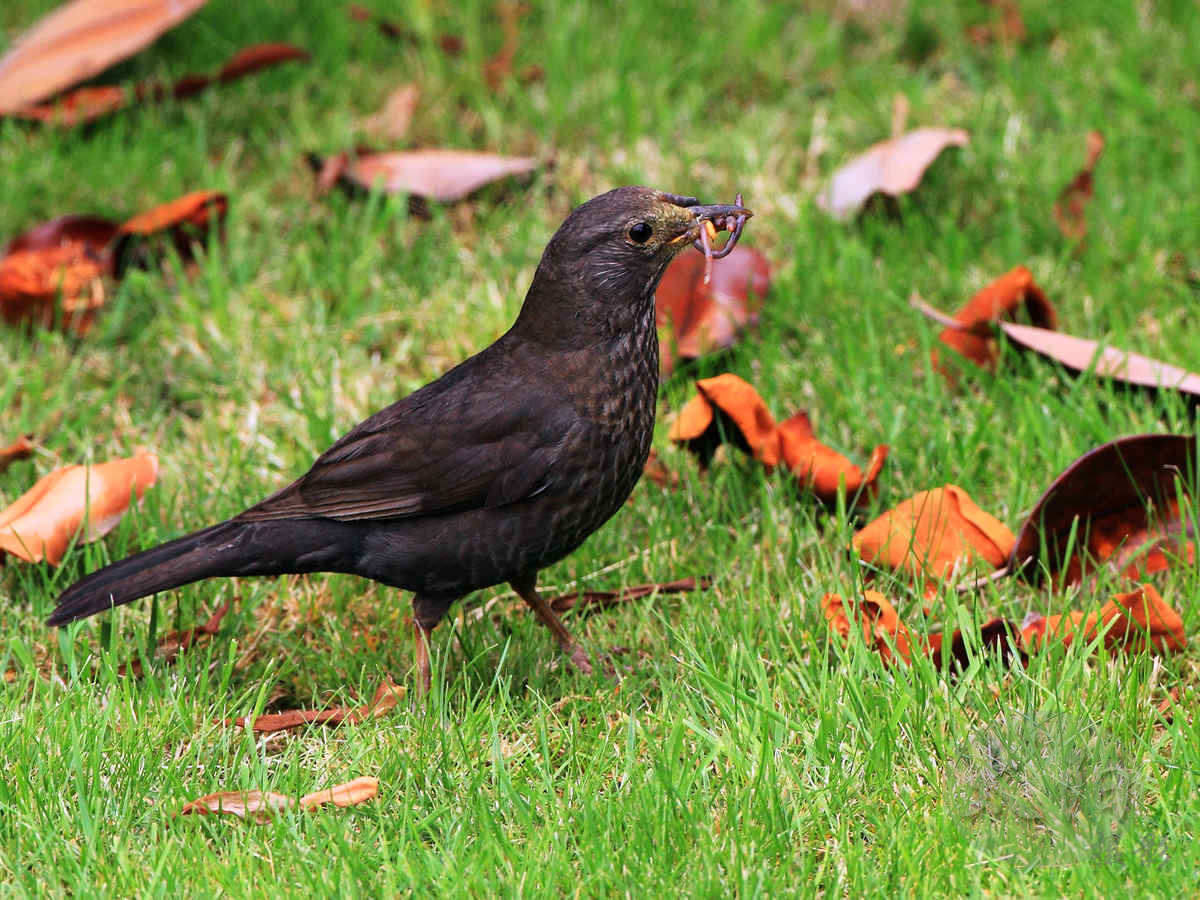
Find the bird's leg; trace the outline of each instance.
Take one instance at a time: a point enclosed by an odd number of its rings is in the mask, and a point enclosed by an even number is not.
[[[419,697],[427,697],[431,690],[431,677],[430,644],[431,629],[422,625],[419,620],[414,619],[413,625],[415,644],[415,658],[414,666],[417,678],[417,692]]]
[[[563,651],[581,673],[591,675],[593,670],[585,651],[578,645],[557,615],[550,606],[539,594],[536,589],[536,576],[509,581],[511,585],[521,598],[531,607],[542,623],[548,627],[554,635]]]

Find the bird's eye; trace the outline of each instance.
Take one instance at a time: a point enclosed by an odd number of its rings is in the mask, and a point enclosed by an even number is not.
[[[644,222],[640,222],[633,225],[629,230],[629,236],[632,241],[639,244],[644,244],[653,236],[653,230],[652,226]]]

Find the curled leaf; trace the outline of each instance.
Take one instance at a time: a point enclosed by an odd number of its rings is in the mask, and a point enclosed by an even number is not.
[[[537,168],[537,160],[527,157],[509,157],[483,152],[432,149],[396,152],[367,152],[346,158],[332,175],[326,173],[326,161],[315,154],[309,157],[310,163],[323,181],[336,182],[347,188],[358,190],[378,189],[388,193],[402,193],[446,203],[458,201],[487,184],[509,177],[527,174]]]
[[[10,114],[85,80],[144,48],[165,32],[195,13],[208,0],[73,0],[50,13],[19,38],[0,61],[0,115]]]
[[[897,659],[908,665],[911,661],[912,636],[900,620],[894,606],[881,592],[867,589],[860,601],[847,603],[840,595],[833,593],[825,594],[820,604],[827,626],[844,643],[848,641],[852,632],[860,632],[865,643],[877,650],[885,664]]]
[[[668,267],[656,293],[656,316],[660,334],[660,365],[663,375],[672,371],[679,359],[691,360],[710,352],[731,347],[745,328],[757,322],[762,299],[771,286],[770,266],[763,254],[739,244],[728,256],[713,263],[710,282],[703,281],[707,261],[697,254],[685,253],[676,257]]]
[[[881,193],[891,196],[898,196],[914,190],[919,184],[926,170],[947,147],[964,146],[970,141],[966,130],[934,127],[918,129],[874,145],[835,172],[826,191],[818,197],[818,205],[838,221],[846,221],[856,215],[873,195]]]
[[[82,541],[92,541],[104,535],[116,525],[127,509],[132,495],[139,499],[157,479],[158,461],[153,454],[143,453],[133,457],[92,466],[77,465],[58,469],[45,476],[0,514],[0,549],[29,562],[47,561],[55,566],[60,562],[68,546],[83,526]]]
[[[889,449],[885,444],[874,447],[866,473],[839,452],[828,447],[816,439],[807,412],[799,412],[778,426],[781,456],[788,470],[809,490],[825,503],[835,503],[839,490],[845,490],[850,497],[859,496],[865,500],[875,493],[878,477],[888,456]]]
[[[1103,630],[1105,646],[1110,649],[1138,653],[1144,651],[1163,653],[1182,651],[1187,646],[1182,620],[1177,611],[1167,604],[1153,585],[1145,584],[1132,591],[1118,594],[1098,611],[1088,614],[1078,611],[1047,617],[1036,616],[1022,628],[1021,641],[1028,649],[1038,649],[1055,640],[1068,647],[1077,636],[1090,643]]]
[[[0,314],[8,323],[32,322],[48,329],[60,324],[80,335],[85,334],[93,324],[96,313],[104,304],[107,296],[103,279],[107,266],[106,260],[81,244],[74,243],[51,249],[19,251],[0,258]]]
[[[1086,236],[1087,230],[1086,209],[1094,193],[1093,174],[1097,163],[1104,149],[1104,138],[1100,132],[1093,130],[1087,134],[1086,162],[1083,168],[1061,192],[1053,208],[1054,219],[1063,235],[1074,241],[1080,241]]]
[[[977,640],[982,651],[1007,663],[1015,653],[1022,656],[1020,631],[1014,623],[1000,618],[992,618],[980,626]],[[935,666],[940,669],[947,665],[958,671],[964,671],[971,663],[971,644],[960,629],[955,629],[947,643],[943,634],[930,635],[926,650]]]
[[[1053,330],[1058,325],[1055,309],[1035,282],[1029,268],[1018,266],[978,292],[953,318],[961,327],[955,328],[947,327],[939,335],[940,341],[980,366],[993,366],[998,358],[994,335],[986,324],[1003,320],[1013,320],[1022,312],[1037,326]],[[938,360],[935,354],[934,365],[938,368]]]
[[[367,720],[381,717],[391,711],[405,695],[407,688],[395,684],[386,677],[376,691],[370,703],[357,707],[334,707],[321,710],[294,710],[258,716],[250,722],[251,730],[260,733],[270,733],[291,729],[307,724],[358,724]],[[238,727],[245,727],[248,721],[247,717],[238,717],[231,722]]]
[[[868,524],[853,537],[853,548],[864,561],[911,574],[940,578],[950,578],[957,570],[979,559],[995,567],[1003,565],[1010,556],[1015,538],[1005,525],[979,508],[962,488],[950,483],[943,487],[918,493]]]

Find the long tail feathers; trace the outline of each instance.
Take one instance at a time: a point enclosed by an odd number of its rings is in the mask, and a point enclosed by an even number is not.
[[[210,577],[248,574],[269,574],[257,560],[260,556],[250,541],[244,540],[247,524],[227,521],[136,554],[88,575],[66,590],[59,598],[57,607],[47,621],[49,625],[62,625],[144,597]]]

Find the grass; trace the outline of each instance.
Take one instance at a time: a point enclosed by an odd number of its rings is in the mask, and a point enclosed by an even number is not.
[[[569,895],[1174,895],[1195,882],[1200,740],[1188,705],[1167,725],[1153,711],[1168,687],[1197,688],[1197,649],[1160,660],[1056,649],[1011,672],[983,659],[952,682],[924,663],[889,671],[863,646],[830,646],[817,604],[825,591],[852,592],[862,576],[843,551],[858,521],[824,511],[734,454],[704,475],[665,439],[672,414],[692,392],[690,377],[731,370],[755,382],[777,415],[808,407],[821,437],[862,461],[876,442],[893,447],[871,515],[920,490],[952,481],[1013,528],[1052,478],[1079,453],[1120,434],[1192,428],[1178,398],[1124,395],[1040,363],[1007,358],[997,375],[970,371],[951,389],[927,363],[937,333],[906,306],[912,289],[947,310],[1017,263],[1028,265],[1057,306],[1064,329],[1200,369],[1195,198],[1200,192],[1200,92],[1194,63],[1200,20],[1194,3],[1023,4],[1030,39],[1019,47],[971,45],[964,29],[990,15],[982,4],[927,3],[877,25],[781,4],[541,4],[523,20],[516,66],[542,65],[544,81],[489,90],[480,71],[503,38],[487,3],[414,4],[401,15],[418,37],[399,44],[347,18],[340,4],[214,2],[110,75],[123,81],[212,70],[245,43],[290,39],[314,56],[183,102],[141,107],[77,132],[0,123],[0,236],[71,211],[126,216],[194,189],[217,188],[233,196],[226,242],[209,246],[191,279],[176,264],[128,277],[87,339],[7,328],[0,335],[4,436],[37,434],[41,450],[0,476],[6,503],[54,466],[155,448],[163,464],[159,484],[104,542],[75,548],[57,570],[10,561],[1,576],[0,649],[8,675],[0,701],[0,878],[18,895],[496,894]],[[436,631],[434,697],[363,725],[263,739],[213,720],[270,709],[368,697],[384,673],[405,677],[410,659],[406,596],[347,576],[203,583],[158,598],[158,628],[191,625],[224,599],[239,598],[217,639],[134,681],[115,670],[149,640],[150,602],[55,634],[41,624],[59,590],[102,562],[230,515],[296,476],[338,433],[492,341],[514,317],[544,243],[573,204],[619,183],[646,183],[719,201],[741,189],[757,214],[746,236],[778,264],[763,323],[733,351],[665,384],[656,447],[684,482],[675,492],[641,483],[629,505],[573,556],[542,574],[546,591],[714,574],[711,592],[659,598],[570,622],[593,653],[613,653],[624,680],[582,677],[561,666],[548,634],[497,589],[468,598],[467,611],[501,596],[489,613]],[[314,197],[304,151],[335,151],[362,141],[358,122],[409,79],[423,91],[409,143],[533,154],[552,162],[528,185],[500,185],[420,221],[399,200]],[[911,123],[967,127],[972,143],[940,160],[894,216],[832,225],[813,199],[837,164],[887,134],[895,92],[912,102]],[[381,779],[381,797],[355,810],[284,814],[265,827],[173,816],[187,800],[219,789],[262,788],[295,795],[365,774]],[[1107,135],[1085,246],[1069,245],[1049,217],[1054,197],[1081,164],[1089,128]],[[940,601],[951,624],[1065,609],[1092,601],[1003,583],[971,603],[947,592]],[[1200,609],[1196,571],[1175,571],[1157,582],[1194,637]],[[20,0],[0,8],[0,41],[9,39],[54,3]],[[435,36],[462,34],[464,56],[446,57]],[[914,601],[893,584],[904,617],[919,623]]]

